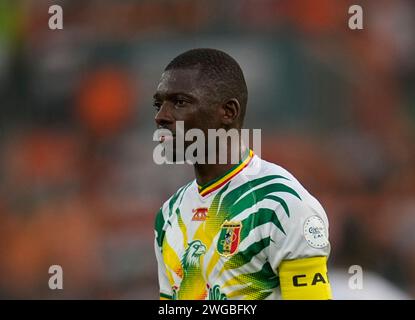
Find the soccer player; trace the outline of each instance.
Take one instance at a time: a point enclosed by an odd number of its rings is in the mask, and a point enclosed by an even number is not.
[[[161,299],[331,299],[331,290],[327,273],[327,260],[330,250],[327,215],[319,202],[284,168],[263,160],[247,148],[239,164],[225,163],[210,164],[194,163],[195,179],[179,189],[161,208],[157,214],[155,224],[155,243]],[[172,131],[171,137],[163,137],[161,141],[176,139],[175,125],[177,121],[184,121],[184,131],[194,128],[201,129],[207,136],[208,129],[242,129],[247,102],[247,88],[243,73],[238,63],[226,53],[213,49],[193,49],[177,56],[166,66],[154,96],[155,118],[158,127]]]

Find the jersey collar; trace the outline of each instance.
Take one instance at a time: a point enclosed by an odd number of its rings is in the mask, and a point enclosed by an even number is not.
[[[221,187],[229,181],[245,168],[251,161],[254,155],[253,151],[249,148],[249,152],[241,162],[233,167],[227,172],[223,175],[217,178],[202,186],[197,184],[199,194],[203,197],[207,196],[207,195]]]

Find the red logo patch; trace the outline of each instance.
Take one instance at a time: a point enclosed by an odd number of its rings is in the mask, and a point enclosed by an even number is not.
[[[193,214],[192,221],[205,221],[207,217],[208,209],[209,208],[197,208],[192,210]]]

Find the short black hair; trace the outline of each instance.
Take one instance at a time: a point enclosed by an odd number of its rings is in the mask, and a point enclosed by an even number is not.
[[[217,49],[205,48],[198,48],[186,51],[175,58],[166,66],[165,71],[175,69],[198,68],[202,77],[210,80],[214,87],[213,89],[216,97],[223,101],[232,98],[236,98],[239,102],[241,107],[240,122],[241,126],[244,120],[248,96],[248,92],[246,83],[242,69],[236,60],[226,53]]]

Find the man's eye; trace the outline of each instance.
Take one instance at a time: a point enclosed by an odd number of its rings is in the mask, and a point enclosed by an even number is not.
[[[184,106],[186,103],[186,101],[182,99],[177,99],[175,104],[178,106]]]
[[[161,103],[156,101],[152,103],[154,104],[153,105],[157,112],[158,111],[159,111],[161,107]]]

